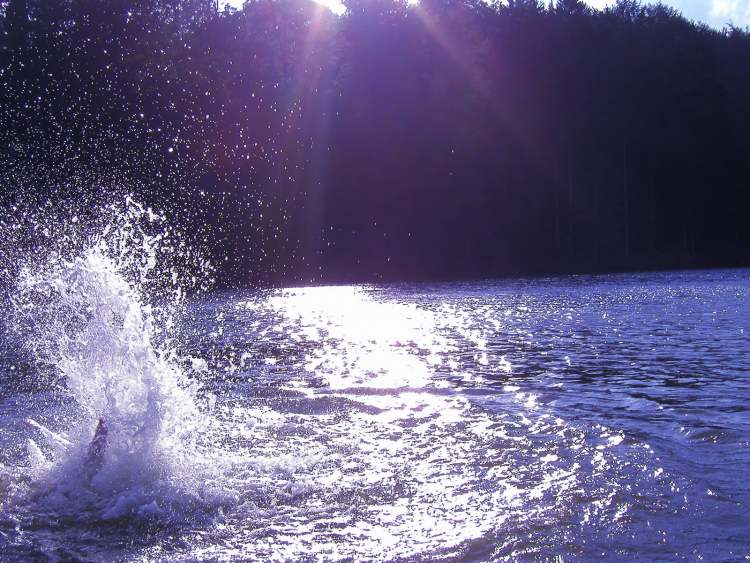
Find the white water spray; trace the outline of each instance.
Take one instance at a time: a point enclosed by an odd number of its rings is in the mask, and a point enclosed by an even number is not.
[[[56,433],[31,417],[27,422],[41,432],[44,447],[29,439],[28,463],[33,485],[30,494],[56,511],[90,512],[94,518],[107,520],[124,517],[181,517],[182,506],[202,505],[206,499],[195,471],[188,461],[196,455],[197,439],[208,422],[196,405],[196,388],[183,372],[174,339],[176,316],[185,298],[183,284],[185,265],[190,259],[203,276],[208,265],[188,253],[182,244],[173,244],[162,217],[128,199],[122,209],[110,209],[112,220],[102,231],[91,236],[83,251],[71,257],[52,252],[41,262],[22,265],[11,299],[13,307],[12,323],[20,344],[36,365],[60,380],[71,405],[65,416],[78,422]],[[164,263],[182,265],[165,272]],[[197,278],[191,273],[189,280],[195,287]]]

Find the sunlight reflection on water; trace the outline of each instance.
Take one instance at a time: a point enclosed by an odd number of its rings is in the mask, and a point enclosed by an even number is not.
[[[449,341],[437,334],[438,324],[434,314],[411,305],[375,301],[363,288],[342,286],[283,290],[281,294],[270,299],[269,305],[283,313],[294,329],[301,328],[309,336],[320,335],[318,339],[320,346],[306,358],[305,370],[325,374],[327,385],[333,389],[361,386],[372,388],[422,387],[430,381],[435,365],[440,363],[441,355],[449,351]]]
[[[187,324],[194,329],[189,351],[196,374],[211,394],[210,423],[201,440],[204,464],[217,466],[204,485],[220,507],[212,522],[194,522],[194,535],[172,530],[179,542],[139,538],[140,543],[128,543],[129,555],[155,559],[436,559],[457,557],[474,560],[567,558],[672,559],[743,555],[742,530],[747,529],[745,472],[748,448],[745,429],[748,389],[742,366],[747,366],[744,304],[750,294],[749,286],[699,276],[695,278],[603,278],[583,283],[577,280],[380,287],[329,287],[218,294],[195,305]],[[86,545],[89,521],[81,521],[80,539],[69,522],[65,545]],[[20,398],[0,405],[0,414],[22,412]],[[47,544],[50,538],[34,532],[25,537]],[[32,401],[28,409],[52,408]]]
[[[599,505],[576,517],[576,505],[559,501],[584,485],[579,475],[582,463],[606,473],[611,462],[606,443],[599,449],[587,444],[585,434],[567,426],[561,418],[537,412],[536,395],[508,385],[498,411],[478,407],[470,397],[459,392],[451,381],[478,383],[483,378],[469,368],[475,364],[506,375],[513,369],[505,356],[488,357],[487,340],[500,322],[490,323],[488,328],[475,326],[475,312],[444,304],[433,311],[414,303],[383,300],[377,290],[364,287],[317,287],[278,291],[262,303],[253,300],[236,303],[236,309],[262,316],[264,309],[274,324],[261,331],[264,335],[281,332],[286,342],[305,350],[296,366],[274,366],[297,378],[285,383],[311,401],[323,397],[331,404],[326,416],[310,416],[304,420],[311,442],[324,443],[330,455],[341,456],[321,474],[314,468],[308,477],[328,504],[324,512],[331,511],[308,535],[295,528],[280,532],[297,538],[281,552],[276,542],[267,546],[278,557],[294,557],[302,545],[315,545],[319,554],[365,554],[388,557],[416,555],[438,551],[447,555],[510,524],[511,528],[529,520],[548,530],[544,543],[573,541],[564,528],[553,529],[558,518],[589,520],[615,503],[612,483],[600,482]],[[512,552],[533,540],[513,544]],[[352,552],[338,541],[350,543]]]

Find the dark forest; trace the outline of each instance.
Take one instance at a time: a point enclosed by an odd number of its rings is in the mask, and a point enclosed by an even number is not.
[[[421,0],[416,6],[390,0],[349,0],[341,17],[308,0],[250,1],[240,10],[219,10],[212,0],[12,0],[0,3],[0,178],[3,203],[12,207],[21,188],[63,200],[95,187],[104,198],[123,189],[174,214],[210,252],[225,284],[476,278],[495,276],[750,264],[750,137],[750,34],[732,26],[718,31],[689,21],[670,8],[627,0],[600,12],[576,0],[559,0],[549,6],[533,0],[489,4],[480,0]]]

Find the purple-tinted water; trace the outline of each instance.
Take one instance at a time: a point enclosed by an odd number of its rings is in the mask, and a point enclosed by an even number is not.
[[[463,283],[367,286],[216,293],[188,308],[181,354],[192,359],[184,369],[186,380],[200,383],[195,401],[206,420],[189,428],[195,449],[169,459],[156,473],[138,474],[136,499],[117,483],[81,485],[76,493],[56,492],[63,502],[40,501],[40,494],[10,495],[28,475],[28,440],[32,438],[46,456],[50,439],[26,420],[39,420],[47,430],[68,436],[76,423],[76,398],[24,385],[17,359],[7,355],[0,366],[0,555],[8,559],[47,558],[113,559],[398,559],[741,560],[750,556],[750,271],[683,272]],[[84,509],[65,510],[65,494],[92,494]],[[65,472],[44,479],[65,479]]]

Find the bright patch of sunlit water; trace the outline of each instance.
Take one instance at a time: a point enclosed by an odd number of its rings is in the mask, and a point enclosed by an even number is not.
[[[113,309],[118,339],[106,339],[112,320],[94,314],[96,359],[84,353],[62,367],[74,383],[72,394],[20,386],[14,357],[2,360],[0,546],[8,557],[287,559],[507,558],[740,559],[750,554],[750,485],[747,481],[750,421],[749,272],[737,271],[626,275],[452,284],[314,288],[214,293],[191,303],[181,320],[183,339],[170,355],[148,341],[150,315],[101,256],[94,254],[72,266],[90,274],[72,276],[99,307]],[[94,420],[104,414],[120,420],[112,452],[95,476],[80,476],[81,457],[93,433]],[[88,386],[81,366],[92,373],[97,386]]]

